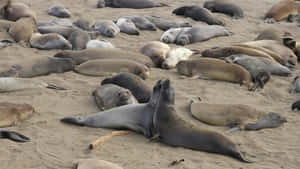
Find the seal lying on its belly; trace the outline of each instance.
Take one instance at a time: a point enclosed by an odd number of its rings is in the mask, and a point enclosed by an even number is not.
[[[178,117],[174,106],[175,98],[175,94],[174,89],[175,88],[171,87],[170,80],[165,80],[161,82],[160,98],[157,103],[153,117],[153,126],[152,135],[157,136],[158,140],[164,143],[172,146],[176,146],[213,153],[217,153],[226,155],[231,156],[243,162],[252,162],[245,159],[244,154],[240,153],[236,145],[230,140],[224,136],[215,132],[203,129],[197,129],[192,125],[187,123],[183,120]]]
[[[153,92],[150,99],[149,103],[138,104],[134,104],[126,105],[105,111],[90,115],[86,117],[66,117],[60,120],[65,123],[69,123],[77,125],[84,126],[99,128],[125,129],[129,129],[134,131],[138,133],[143,133],[147,137],[151,137],[152,135],[151,129],[152,125],[153,113],[155,109],[155,105],[156,105],[160,95],[159,90],[160,92],[160,82],[157,82],[153,89]]]

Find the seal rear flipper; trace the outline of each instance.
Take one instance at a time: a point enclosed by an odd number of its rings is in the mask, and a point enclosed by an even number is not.
[[[1,130],[0,131],[0,138],[6,138],[16,142],[26,142],[30,141],[30,138],[27,137],[23,135],[13,131]]]
[[[265,128],[274,128],[278,127],[282,124],[288,121],[285,119],[287,118],[281,117],[279,114],[271,112],[259,118],[255,124],[248,124],[245,126],[245,130],[259,130]]]
[[[74,124],[75,125],[84,126],[85,125],[83,119],[82,119],[79,117],[66,117],[60,120],[60,121],[64,123]]]
[[[62,90],[67,90],[65,88],[57,86],[52,84],[47,84],[49,85],[45,87],[49,89]]]

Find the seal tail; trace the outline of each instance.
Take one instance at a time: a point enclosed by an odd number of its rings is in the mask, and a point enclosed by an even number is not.
[[[75,125],[84,126],[84,124],[83,120],[77,117],[66,117],[60,120],[60,121],[64,123],[74,124]]]
[[[26,142],[30,141],[30,138],[27,137],[23,135],[13,131],[1,130],[0,133],[0,137],[2,138],[6,138],[16,142]]]
[[[67,90],[65,88],[57,86],[52,84],[47,84],[49,85],[45,87],[49,89],[62,90]]]

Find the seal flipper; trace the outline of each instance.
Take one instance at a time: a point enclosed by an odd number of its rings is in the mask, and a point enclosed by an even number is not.
[[[84,121],[81,117],[66,117],[62,119],[59,121],[66,123],[77,125],[81,126],[85,126]]]
[[[45,87],[49,89],[62,90],[67,90],[65,88],[57,86],[52,84],[47,84],[49,85]]]
[[[286,118],[282,117],[279,114],[271,112],[270,113],[266,115],[259,118],[255,124],[248,124],[245,126],[245,130],[259,130],[265,128],[274,128],[278,127],[283,123],[287,122]]]
[[[248,163],[252,163],[257,162],[252,160],[251,160],[247,158],[246,157],[246,153],[237,151],[234,151],[232,155],[231,153],[231,156],[241,161],[242,162]],[[253,157],[255,157],[254,155]]]
[[[26,142],[30,141],[30,138],[27,137],[23,135],[13,131],[1,130],[0,131],[0,138],[6,138],[16,142]]]

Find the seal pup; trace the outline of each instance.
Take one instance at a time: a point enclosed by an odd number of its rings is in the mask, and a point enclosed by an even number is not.
[[[33,79],[18,78],[10,77],[1,77],[0,80],[0,93],[3,92],[9,92],[22,90],[29,89],[42,88],[46,88],[60,90],[65,90],[64,88],[55,86],[55,85],[45,83],[45,82],[40,81]]]
[[[102,21],[97,21],[92,27],[93,30],[97,32],[101,33],[101,35],[109,37],[114,37],[120,32],[120,28],[113,22],[108,20],[104,20]]]
[[[233,128],[237,128],[243,130],[258,130],[266,128],[276,128],[280,126],[284,123],[287,122],[286,118],[280,116],[279,114],[271,112],[270,113],[263,111],[257,109],[248,105],[242,104],[216,104],[197,102],[192,102],[190,105],[190,111],[193,117],[203,122],[211,125],[222,126],[227,126]]]
[[[86,43],[86,48],[109,48],[113,49],[116,47],[108,41],[103,39],[99,40],[92,40],[88,41],[87,45]]]
[[[152,61],[156,67],[161,67],[162,61],[163,63],[166,57],[167,52],[171,49],[167,44],[157,41],[152,41],[150,42],[149,42],[140,49],[140,52],[145,55],[151,58]]]
[[[293,0],[282,0],[272,6],[270,10],[266,13],[265,18],[265,22],[268,23],[273,23],[274,21],[278,21],[277,22],[287,18],[290,14],[297,14],[298,12],[299,4]]]
[[[17,142],[27,142],[31,140],[27,137],[17,132],[13,131],[11,131],[0,128],[0,138],[4,138]]]
[[[299,111],[300,109],[300,101],[299,100],[295,102],[294,102],[291,107],[291,110],[293,111],[297,110],[295,111]]]
[[[239,151],[236,145],[230,140],[224,136],[216,132],[211,131],[204,129],[200,129],[196,128],[191,124],[186,122],[180,118],[177,114],[174,106],[175,102],[175,93],[174,89],[171,85],[168,79],[161,82],[160,96],[156,105],[155,111],[153,115],[153,124],[152,135],[154,135],[157,140],[168,145],[176,147],[180,147],[213,153],[216,153],[230,156],[235,158],[243,162],[253,162],[246,159],[243,154]]]
[[[129,90],[113,84],[104,84],[106,85],[102,85],[94,90],[92,94],[94,97],[97,107],[101,110],[105,110],[120,106],[126,105],[129,104],[136,104],[138,103],[134,96],[133,95]]]
[[[194,60],[190,60],[180,61],[177,65],[177,71],[179,74],[189,76],[193,78],[198,78],[202,79],[215,80],[227,81],[229,82],[238,83],[241,85],[245,85],[249,88],[251,87],[252,77],[251,79],[251,74],[244,68],[243,67],[236,64],[231,64],[221,60],[212,58],[199,58],[201,59]]]
[[[167,4],[155,2],[150,0],[105,0],[105,5],[106,7],[119,8],[128,8],[139,9],[148,8],[159,7],[168,6]]]
[[[83,31],[79,29],[74,31],[70,34],[68,41],[69,39],[69,43],[70,41],[72,45],[72,49],[75,50],[81,50],[85,49],[87,44],[90,40],[90,35],[85,31]]]
[[[288,91],[291,93],[299,93],[300,91],[300,76],[296,76],[293,81],[292,84],[291,89]]]
[[[173,11],[172,13],[177,15],[181,15],[185,17],[189,17],[193,19],[193,20],[205,22],[210,25],[224,25],[226,24],[222,21],[218,19],[208,10],[199,6],[195,6],[195,5],[193,6],[183,6],[178,8],[174,10]]]
[[[68,58],[74,61],[76,65],[80,64],[89,60],[102,59],[126,59],[136,61],[136,62],[151,66],[153,64],[150,58],[146,56],[139,53],[122,50],[118,50],[109,48],[88,48],[88,49],[77,51],[65,51],[59,52],[54,55],[54,57],[61,58]]]
[[[107,161],[95,159],[80,159],[80,160],[75,161],[76,165],[75,169],[124,169],[118,165]]]
[[[122,18],[125,18],[130,19],[135,25],[138,29],[143,30],[155,31],[157,30],[154,24],[147,19],[147,18],[143,16],[139,16],[135,15],[137,16],[126,16]]]
[[[232,35],[232,33],[222,26],[216,25],[203,25],[201,26],[197,26],[190,28],[184,28],[177,36],[175,42],[178,45],[185,45],[194,43],[208,40],[212,38],[223,36],[228,36]]]
[[[59,5],[52,5],[54,6],[50,6],[48,10],[48,14],[54,16],[62,18],[67,18],[71,17],[71,12],[64,7]]]
[[[164,69],[170,69],[175,68],[178,62],[184,60],[188,60],[190,57],[191,56],[198,53],[197,51],[193,51],[189,49],[185,48],[177,48],[169,50],[166,56],[166,58],[164,62],[163,62],[161,67]]]
[[[9,33],[13,38],[16,42],[24,41],[25,42],[29,42],[32,35],[36,28],[36,22],[34,18],[30,17],[24,17],[18,20],[10,27],[9,32]]]
[[[240,7],[233,3],[231,3],[225,0],[215,0],[211,1],[206,1],[203,6],[205,8],[213,12],[223,13],[232,17],[235,19],[239,19],[244,17],[244,15],[243,11]]]
[[[32,10],[25,4],[20,2],[11,2],[11,0],[9,0],[9,2],[4,8],[4,18],[11,21],[16,21],[20,19],[21,18],[26,17],[30,17],[34,18],[35,21],[36,19],[36,13]]]
[[[171,28],[190,27],[192,27],[192,25],[188,22],[179,22],[173,21],[169,19],[162,18],[157,16],[146,16],[146,20],[147,19],[153,23],[156,27],[164,31],[165,31]]]
[[[89,115],[85,117],[66,117],[60,120],[61,122],[68,123],[81,126],[85,126],[99,128],[123,129],[128,129],[138,133],[142,133],[145,137],[149,138],[153,136],[151,130],[153,123],[153,114],[155,110],[155,107],[160,96],[160,81],[158,81],[154,87],[151,95],[151,99],[147,103],[135,104],[131,104],[113,108],[108,110]]]
[[[96,60],[91,60],[81,64],[79,66],[75,67],[74,71],[81,74],[91,76],[104,76],[111,75],[116,73],[125,72],[129,72],[135,74],[139,76],[143,79],[147,79],[150,75],[150,72],[148,67],[144,65],[137,62],[123,59],[98,59]]]
[[[27,104],[18,104],[6,102],[1,102],[0,105],[0,127],[6,127],[14,125],[23,121],[27,119],[34,113],[34,109],[31,105]]]
[[[147,103],[149,100],[150,99],[152,90],[145,81],[138,76],[134,74],[125,72],[123,72],[109,78],[105,78],[101,83],[101,85],[112,84],[114,84],[124,88],[130,90],[131,92],[138,101],[140,103]]]
[[[26,60],[23,62],[24,63],[11,65],[9,68],[4,70],[0,72],[0,77],[16,77],[29,78],[38,76],[47,75],[53,73],[63,73],[67,71],[70,71],[74,69],[74,63],[71,59],[63,58],[43,57],[42,57],[30,60]]]
[[[64,38],[64,37],[60,35],[55,33],[43,34],[43,35],[39,33],[33,33],[30,39],[30,43],[31,47],[39,49],[47,50],[56,49],[72,49],[72,46],[69,41]]]
[[[140,34],[137,27],[135,26],[134,22],[130,21],[132,20],[128,18],[119,18],[117,21],[116,25],[120,28],[120,32],[121,32],[131,35],[138,35]]]
[[[188,29],[186,28],[172,28],[164,32],[160,38],[160,42],[161,41],[165,43],[174,43],[176,42],[176,38],[182,30],[183,29]]]
[[[292,73],[288,68],[276,62],[271,61],[270,59],[259,57],[251,56],[243,54],[234,54],[224,59],[227,60],[231,60],[232,62],[240,65],[247,69],[251,74],[253,76],[254,73],[254,76],[258,74],[260,70],[264,71],[269,72],[273,75],[284,76],[290,76]]]

